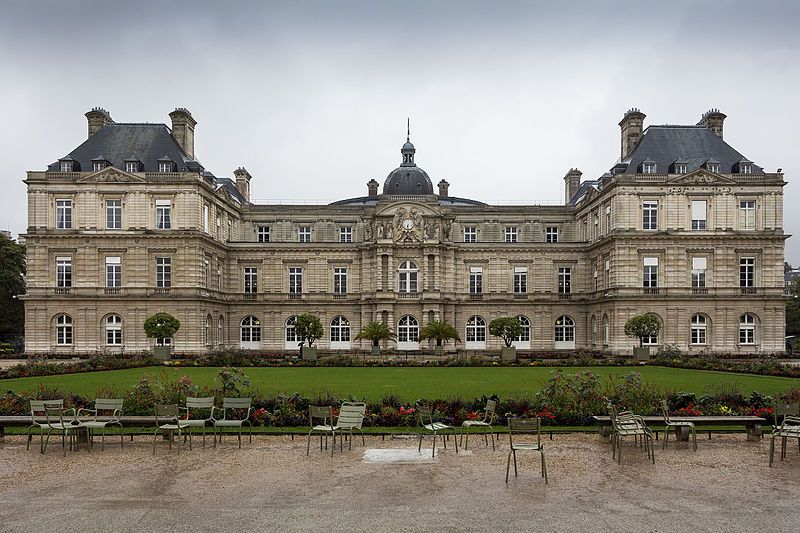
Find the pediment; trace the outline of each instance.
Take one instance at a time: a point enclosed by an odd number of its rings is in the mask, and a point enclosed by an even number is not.
[[[113,167],[109,167],[102,170],[88,174],[77,181],[81,182],[110,183],[145,183],[145,179],[137,175],[125,172]]]
[[[687,174],[678,176],[668,181],[667,183],[673,185],[729,185],[737,183],[733,180],[724,176],[703,169]]]
[[[413,210],[423,216],[441,216],[440,210],[434,209],[427,205],[419,203],[405,201],[401,201],[382,206],[375,212],[375,216],[394,216],[398,213],[402,213],[409,212]]]

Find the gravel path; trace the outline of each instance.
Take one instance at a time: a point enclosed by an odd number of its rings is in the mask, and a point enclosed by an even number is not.
[[[202,448],[196,438],[194,451],[184,448],[179,457],[160,440],[154,457],[147,437],[140,437],[120,451],[118,444],[89,453],[83,448],[62,458],[59,446],[49,447],[46,456],[25,449],[24,437],[8,437],[0,446],[0,531],[200,531],[241,530],[264,531],[639,531],[735,531],[746,530],[797,531],[798,523],[774,518],[795,516],[800,489],[800,453],[792,445],[788,459],[768,468],[768,439],[747,443],[744,434],[701,437],[696,454],[683,443],[664,451],[658,445],[655,466],[648,462],[644,453],[627,443],[621,467],[612,461],[609,445],[596,435],[572,434],[545,441],[550,485],[539,476],[538,453],[519,454],[521,475],[504,484],[507,441],[495,452],[476,439],[469,451],[442,450],[434,463],[406,464],[368,464],[363,461],[365,448],[357,438],[351,451],[329,455],[312,446],[310,458],[305,456],[305,439],[259,436],[239,450],[231,438],[217,448]],[[367,437],[366,449],[416,448],[416,439]]]

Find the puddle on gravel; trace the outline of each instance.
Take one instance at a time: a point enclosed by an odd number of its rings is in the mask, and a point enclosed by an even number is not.
[[[415,464],[434,463],[438,460],[431,457],[430,450],[419,452],[416,449],[408,448],[402,449],[366,449],[363,453],[363,462],[369,464]]]

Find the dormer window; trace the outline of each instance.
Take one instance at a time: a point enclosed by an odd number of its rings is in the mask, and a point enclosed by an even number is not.
[[[140,162],[137,160],[125,160],[125,171],[129,173],[136,173],[140,172],[141,166]]]
[[[60,164],[60,171],[63,172],[72,172],[73,170],[73,165],[72,161],[61,161]]]
[[[720,162],[713,159],[709,159],[705,164],[705,168],[709,171],[715,173],[719,173],[720,171],[720,166],[721,166]]]
[[[173,172],[173,163],[172,161],[168,161],[160,160],[159,163],[159,172],[162,173],[168,173]]]
[[[673,162],[671,172],[675,174],[686,174],[688,171],[688,162],[681,157]]]
[[[80,171],[80,166],[76,160],[70,156],[67,156],[59,160],[59,168],[60,172],[76,172]]]
[[[644,174],[655,174],[657,171],[657,163],[654,161],[648,158],[641,163],[641,172]]]
[[[741,174],[752,174],[752,162],[743,158],[737,162],[735,171]]]
[[[106,163],[103,161],[93,161],[93,171],[96,172],[102,170],[106,167]]]

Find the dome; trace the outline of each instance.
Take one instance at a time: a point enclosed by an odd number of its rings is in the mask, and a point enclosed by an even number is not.
[[[383,194],[392,195],[429,195],[434,194],[432,182],[426,172],[415,165],[413,166],[402,166],[395,169],[388,175],[383,187]]]
[[[407,141],[403,146],[401,150],[401,152],[404,151],[414,151],[415,153],[415,148],[413,144],[409,141]]]

